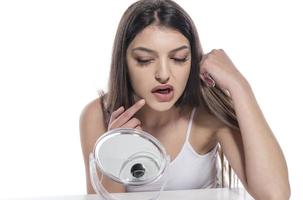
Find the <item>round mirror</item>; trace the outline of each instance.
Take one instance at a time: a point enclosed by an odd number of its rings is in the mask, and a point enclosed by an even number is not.
[[[141,185],[150,183],[157,180],[162,176],[169,164],[169,158],[166,153],[165,150],[159,141],[151,135],[143,131],[135,129],[125,128],[118,128],[110,131],[101,136],[96,143],[94,153],[94,158],[98,167],[104,175],[117,182],[127,185]]]

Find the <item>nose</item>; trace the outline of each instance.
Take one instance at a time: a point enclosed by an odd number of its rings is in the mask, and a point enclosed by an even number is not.
[[[167,64],[163,62],[156,71],[155,75],[155,79],[162,84],[164,84],[168,82],[170,78],[170,70]]]

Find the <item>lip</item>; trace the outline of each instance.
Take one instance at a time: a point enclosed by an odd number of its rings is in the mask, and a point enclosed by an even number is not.
[[[169,89],[171,92],[173,90],[173,86],[169,84],[162,84],[164,85],[159,85],[153,88],[151,91],[153,93],[160,89]]]
[[[159,102],[166,102],[171,101],[174,95],[174,93],[173,86],[168,84],[162,84],[164,85],[159,85],[153,88],[151,91],[155,97],[156,97]],[[160,93],[156,91],[160,89],[169,89],[169,92],[167,93]]]

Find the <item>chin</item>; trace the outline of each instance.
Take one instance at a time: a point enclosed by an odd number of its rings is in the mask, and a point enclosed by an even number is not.
[[[151,103],[149,103],[147,102],[148,107],[149,107],[154,110],[160,112],[168,111],[169,110],[174,106],[175,102],[175,101],[172,100],[168,102],[161,102],[155,101]]]

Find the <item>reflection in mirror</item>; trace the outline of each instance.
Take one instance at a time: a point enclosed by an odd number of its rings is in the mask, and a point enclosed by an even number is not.
[[[110,196],[100,182],[97,173],[99,169],[103,176],[105,176],[116,182],[131,186],[143,186],[154,182],[160,179],[167,171],[170,160],[169,156],[166,153],[164,148],[158,140],[151,135],[141,130],[126,128],[118,128],[107,132],[97,140],[94,151],[90,156],[91,176],[95,191],[105,198],[110,199]],[[159,192],[163,190],[166,181],[163,181],[159,189]]]
[[[96,158],[98,165],[104,173],[115,179],[119,179],[122,183],[131,183],[139,182],[145,180],[149,180],[155,178],[159,175],[161,168],[162,162],[165,161],[165,155],[152,139],[138,132],[134,132],[134,130],[121,129],[106,135],[100,139],[96,144],[95,152]]]

